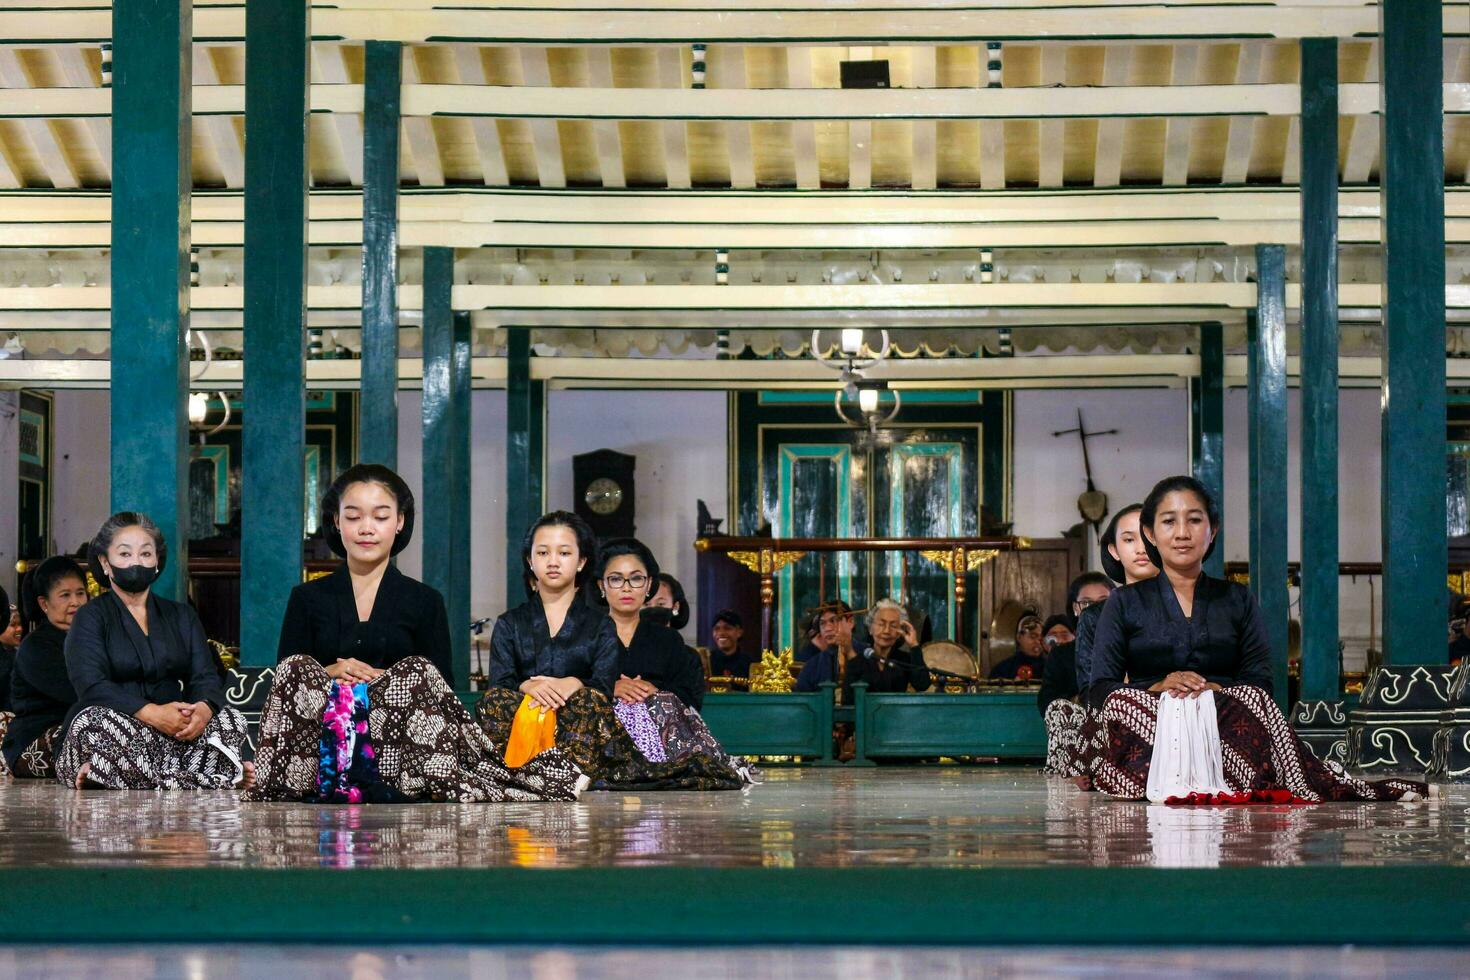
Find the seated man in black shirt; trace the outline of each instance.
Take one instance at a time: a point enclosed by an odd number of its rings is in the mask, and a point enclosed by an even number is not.
[[[825,606],[812,612],[807,622],[805,634],[807,641],[794,655],[794,663],[804,663],[828,649],[829,642],[824,634],[822,625]]]
[[[988,675],[990,679],[1020,680],[1025,681],[1040,680],[1044,668],[1042,620],[1033,612],[1028,612],[1019,619],[1015,636],[1016,653],[994,665]]]
[[[747,677],[754,658],[740,649],[740,642],[743,636],[743,620],[737,612],[727,609],[717,613],[712,626],[712,647],[710,651],[710,676]]]

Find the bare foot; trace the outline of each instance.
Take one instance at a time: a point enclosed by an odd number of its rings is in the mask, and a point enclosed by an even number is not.
[[[243,773],[241,781],[238,787],[242,792],[251,789],[255,783],[256,770],[253,762],[246,761],[242,763]]]
[[[90,763],[85,763],[80,769],[76,780],[75,787],[78,791],[84,789],[88,773],[90,769]]]

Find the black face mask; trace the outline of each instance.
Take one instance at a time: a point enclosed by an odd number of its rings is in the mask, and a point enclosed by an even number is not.
[[[158,567],[136,564],[128,566],[112,566],[110,577],[113,587],[130,594],[139,594],[147,590],[158,578],[160,571]]]

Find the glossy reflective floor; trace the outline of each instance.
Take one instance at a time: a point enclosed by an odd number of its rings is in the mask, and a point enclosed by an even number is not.
[[[958,978],[1139,977],[1190,977],[1212,980],[1270,977],[1297,980],[1334,977],[1386,980],[1470,975],[1470,953],[1435,949],[1288,949],[1259,951],[1224,948],[1184,950],[1066,950],[1042,948],[820,948],[610,949],[495,949],[404,946],[369,950],[292,946],[59,947],[0,948],[0,977],[90,977],[194,980],[201,977],[278,978],[290,976],[326,976],[366,980],[394,978],[458,978],[561,980],[730,980],[737,978],[788,978],[804,980],[900,980],[923,977]]]
[[[268,868],[696,867],[913,868],[1038,867],[1470,866],[1470,789],[1452,788],[1442,800],[1407,804],[1345,804],[1184,810],[1116,802],[1021,768],[900,767],[863,770],[771,769],[764,784],[742,793],[588,793],[580,804],[436,805],[328,807],[289,804],[239,804],[230,793],[70,792],[56,785],[16,782],[0,787],[0,866],[81,867],[85,866]]]

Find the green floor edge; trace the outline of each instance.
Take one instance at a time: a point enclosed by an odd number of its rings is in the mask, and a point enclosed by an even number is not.
[[[1201,870],[1065,868],[921,869],[698,869],[694,868],[359,870],[296,869],[0,868],[0,893],[7,897],[1,940],[8,942],[429,942],[710,945],[739,944],[1043,944],[1470,945],[1470,867],[1244,868]]]

